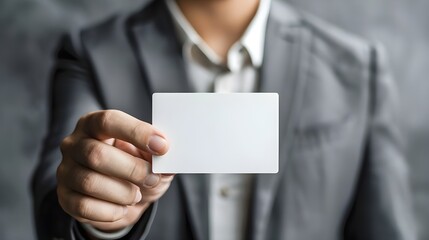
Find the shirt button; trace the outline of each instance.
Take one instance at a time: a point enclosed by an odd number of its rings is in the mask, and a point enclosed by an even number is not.
[[[229,188],[227,187],[223,187],[221,188],[220,189],[220,195],[225,198],[229,196]]]

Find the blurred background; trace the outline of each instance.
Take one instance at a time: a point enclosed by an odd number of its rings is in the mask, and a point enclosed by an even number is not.
[[[62,33],[99,21],[117,11],[125,11],[139,8],[145,0],[0,0],[0,180],[0,240],[34,240],[34,234],[29,183],[31,173],[35,165],[46,128],[47,115],[47,85],[57,40]],[[344,29],[374,41],[383,42],[389,53],[391,66],[398,84],[402,100],[401,126],[405,134],[405,153],[411,169],[412,187],[416,213],[418,220],[421,239],[429,239],[429,156],[429,28],[429,0],[288,0],[294,5],[339,26]]]

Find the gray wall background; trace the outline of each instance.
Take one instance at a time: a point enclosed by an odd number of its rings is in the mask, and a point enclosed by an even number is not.
[[[29,188],[30,174],[34,167],[46,127],[46,118],[47,83],[52,62],[52,57],[58,38],[62,32],[77,28],[98,21],[113,12],[136,8],[141,5],[144,0],[19,0],[0,0],[0,180],[0,238],[5,240],[34,239],[32,220],[31,199]],[[429,157],[429,81],[427,73],[429,69],[429,0],[290,0],[292,4],[298,6],[343,28],[373,41],[383,42],[390,54],[391,66],[397,80],[402,98],[402,127],[406,135],[406,155],[411,168],[412,186],[421,239],[429,239]]]

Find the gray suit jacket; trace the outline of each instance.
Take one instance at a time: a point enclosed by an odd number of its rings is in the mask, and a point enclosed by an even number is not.
[[[369,239],[410,240],[416,239],[411,206],[406,164],[400,150],[394,114],[394,106],[397,99],[392,82],[384,64],[385,60],[380,48],[341,31],[313,17],[300,13],[284,3],[274,1],[271,6],[266,35],[264,62],[260,74],[262,92],[278,92],[280,99],[280,172],[273,175],[258,175],[255,180],[248,222],[246,239],[257,240]],[[151,96],[153,92],[189,92],[193,90],[186,78],[180,47],[175,35],[172,20],[162,0],[150,2],[136,13],[117,16],[64,39],[58,53],[52,84],[51,120],[42,155],[33,179],[34,206],[37,232],[40,239],[64,238],[71,239],[76,223],[62,211],[57,201],[55,172],[61,158],[58,146],[61,140],[73,130],[78,118],[89,111],[108,108],[119,109],[151,123]],[[203,175],[178,175],[166,194],[147,211],[126,239],[151,239],[160,240],[183,239],[208,239],[207,177]]]

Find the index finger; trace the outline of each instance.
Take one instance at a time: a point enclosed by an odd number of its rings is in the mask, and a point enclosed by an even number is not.
[[[168,149],[168,143],[164,135],[150,124],[133,117],[121,111],[115,110],[104,110],[91,113],[81,118],[78,124],[78,128],[88,135],[99,140],[105,140],[111,138],[121,139],[132,144],[138,148],[151,154],[162,155],[166,153]]]

